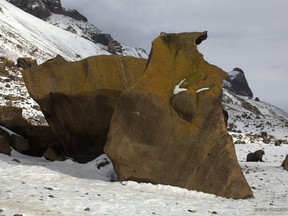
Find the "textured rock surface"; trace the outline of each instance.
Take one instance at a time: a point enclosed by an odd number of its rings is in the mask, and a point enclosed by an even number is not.
[[[103,153],[103,148],[106,141],[111,119],[115,105],[121,93],[127,88],[143,73],[147,60],[131,57],[123,57],[115,55],[109,56],[96,56],[88,58],[78,62],[67,62],[59,56],[53,60],[48,61],[41,65],[30,69],[23,72],[26,85],[31,96],[39,103],[48,123],[60,139],[64,147],[67,154],[79,162],[86,162],[91,160]]]
[[[235,198],[244,198],[252,196],[252,192],[245,179],[237,160],[233,143],[227,131],[221,102],[222,86],[222,81],[227,74],[215,66],[209,64],[203,60],[203,56],[199,53],[196,46],[207,37],[207,32],[202,33],[162,34],[153,41],[152,49],[146,70],[139,80],[130,88],[122,94],[116,107],[112,120],[105,151],[112,161],[117,174],[120,180],[132,180],[173,185],[195,190],[211,193],[221,196]]]
[[[229,72],[228,77],[227,76],[223,83],[223,87],[232,92],[238,95],[253,97],[253,95],[252,91],[249,86],[244,73],[242,69],[238,68],[234,68],[233,71]]]

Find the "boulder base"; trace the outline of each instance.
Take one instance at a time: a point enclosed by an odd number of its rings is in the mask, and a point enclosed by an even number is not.
[[[145,71],[138,81],[121,95],[115,109],[111,124],[105,151],[113,163],[116,172],[120,180],[132,180],[151,183],[172,185],[194,190],[210,193],[229,198],[247,198],[253,195],[237,161],[235,150],[232,140],[227,131],[221,102],[222,88],[222,81],[227,75],[224,71],[204,61],[203,56],[198,52],[197,45],[207,38],[207,32],[202,33],[162,34],[153,41],[152,51]]]

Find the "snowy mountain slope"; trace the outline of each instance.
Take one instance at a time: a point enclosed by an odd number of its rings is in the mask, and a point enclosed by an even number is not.
[[[78,35],[91,41],[94,43],[98,41],[99,43],[102,41],[104,48],[109,52],[126,56],[132,56],[142,58],[149,58],[145,50],[141,48],[136,48],[130,47],[121,43],[120,43],[112,38],[111,35],[102,33],[98,28],[91,24],[82,20],[77,20],[73,18],[59,14],[52,14],[52,15],[46,19],[47,22],[56,26],[63,29]]]
[[[16,152],[12,152],[12,157],[0,154],[0,167],[1,171],[0,180],[1,184],[0,191],[0,215],[7,215],[21,214],[25,216],[45,215],[50,216],[64,215],[68,216],[91,215],[123,216],[146,215],[172,216],[179,215],[184,216],[195,215],[199,216],[214,215],[224,216],[229,215],[287,215],[288,189],[288,173],[280,166],[285,156],[288,152],[288,145],[277,146],[265,144],[249,144],[245,145],[236,145],[236,150],[239,162],[245,176],[254,193],[254,198],[238,200],[226,199],[217,196],[170,186],[131,182],[109,182],[115,177],[111,163],[103,167],[98,165],[108,160],[104,154],[88,164],[78,164],[68,160],[61,162],[50,162],[42,158],[34,158],[22,155]],[[245,162],[247,152],[264,149],[265,153],[264,162]]]
[[[242,96],[237,95],[223,88],[223,104],[224,108],[228,111],[229,116],[228,125],[232,135],[234,137],[234,141],[243,142],[254,142],[275,143],[275,141],[279,140],[287,143],[288,137],[288,114],[282,110],[268,103],[256,100],[248,97]]]
[[[41,20],[23,11],[4,0],[0,0],[0,29],[1,33],[0,42],[0,55],[9,57],[11,59],[15,60],[19,57],[27,56],[31,56],[36,59],[40,63],[57,55],[57,54],[61,55],[68,60],[75,60],[87,57],[92,55],[105,54],[110,54],[104,49],[103,45],[98,45],[75,34],[68,32]]]
[[[138,57],[143,58],[148,58],[147,54],[144,49],[140,48],[133,48],[125,45],[121,43],[116,40],[109,34],[103,33],[96,27],[92,24],[89,23],[87,18],[76,10],[72,10],[63,8],[60,0],[54,1],[56,0],[7,0],[12,4],[28,13],[56,26],[73,33],[86,39],[96,44],[100,44],[104,46],[104,49],[112,54],[126,55]]]

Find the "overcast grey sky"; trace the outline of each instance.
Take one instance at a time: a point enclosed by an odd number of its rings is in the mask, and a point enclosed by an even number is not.
[[[117,40],[130,46],[143,47],[149,53],[152,40],[162,32],[179,32],[208,31],[208,39],[198,47],[208,62],[216,65],[228,72],[235,67],[242,68],[253,92],[254,96],[288,111],[288,14],[287,10],[288,6],[288,0],[80,0],[61,0],[63,7],[71,9],[76,9],[88,18],[89,22],[93,24],[105,33],[110,33]]]

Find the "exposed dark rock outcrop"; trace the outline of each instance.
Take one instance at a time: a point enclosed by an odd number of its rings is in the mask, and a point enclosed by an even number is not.
[[[148,63],[144,73],[137,82],[121,95],[115,109],[111,123],[108,141],[105,147],[105,151],[113,163],[116,172],[120,180],[131,180],[172,185],[205,192],[231,198],[246,198],[252,196],[252,192],[245,179],[237,160],[233,143],[227,131],[225,119],[221,102],[222,88],[222,81],[227,75],[224,71],[204,61],[203,57],[198,51],[196,45],[207,38],[207,32],[202,33],[162,34],[153,41],[152,49]]]
[[[62,7],[61,2],[60,0],[8,0],[9,2],[27,12],[39,18],[44,20],[48,18],[52,13],[59,14],[63,14],[63,15],[71,17],[77,20],[85,21],[86,22],[88,21],[86,17],[81,14],[76,10],[67,10]]]
[[[232,72],[229,72],[229,76],[225,78],[225,79],[223,82],[223,87],[232,92],[238,95],[247,96],[252,98],[253,96],[253,94],[249,86],[243,71],[239,68],[234,68]]]
[[[9,143],[10,146],[21,153],[33,156],[42,156],[45,151],[50,147],[53,148],[62,148],[63,153],[63,148],[55,135],[52,131],[50,127],[46,126],[40,126],[32,125],[25,120],[22,116],[22,109],[20,108],[9,106],[0,106],[0,125],[12,131],[19,135],[11,134],[5,135],[6,139]]]
[[[116,104],[121,93],[135,82],[143,72],[146,65],[147,60],[133,57],[123,57],[116,55],[106,56],[108,55],[90,57],[79,62],[68,62],[59,56],[52,60],[48,61],[43,64],[24,71],[23,73],[26,85],[31,96],[39,103],[48,123],[61,141],[67,154],[78,162],[87,162],[94,159],[103,153],[103,148],[106,141],[112,115]]]

